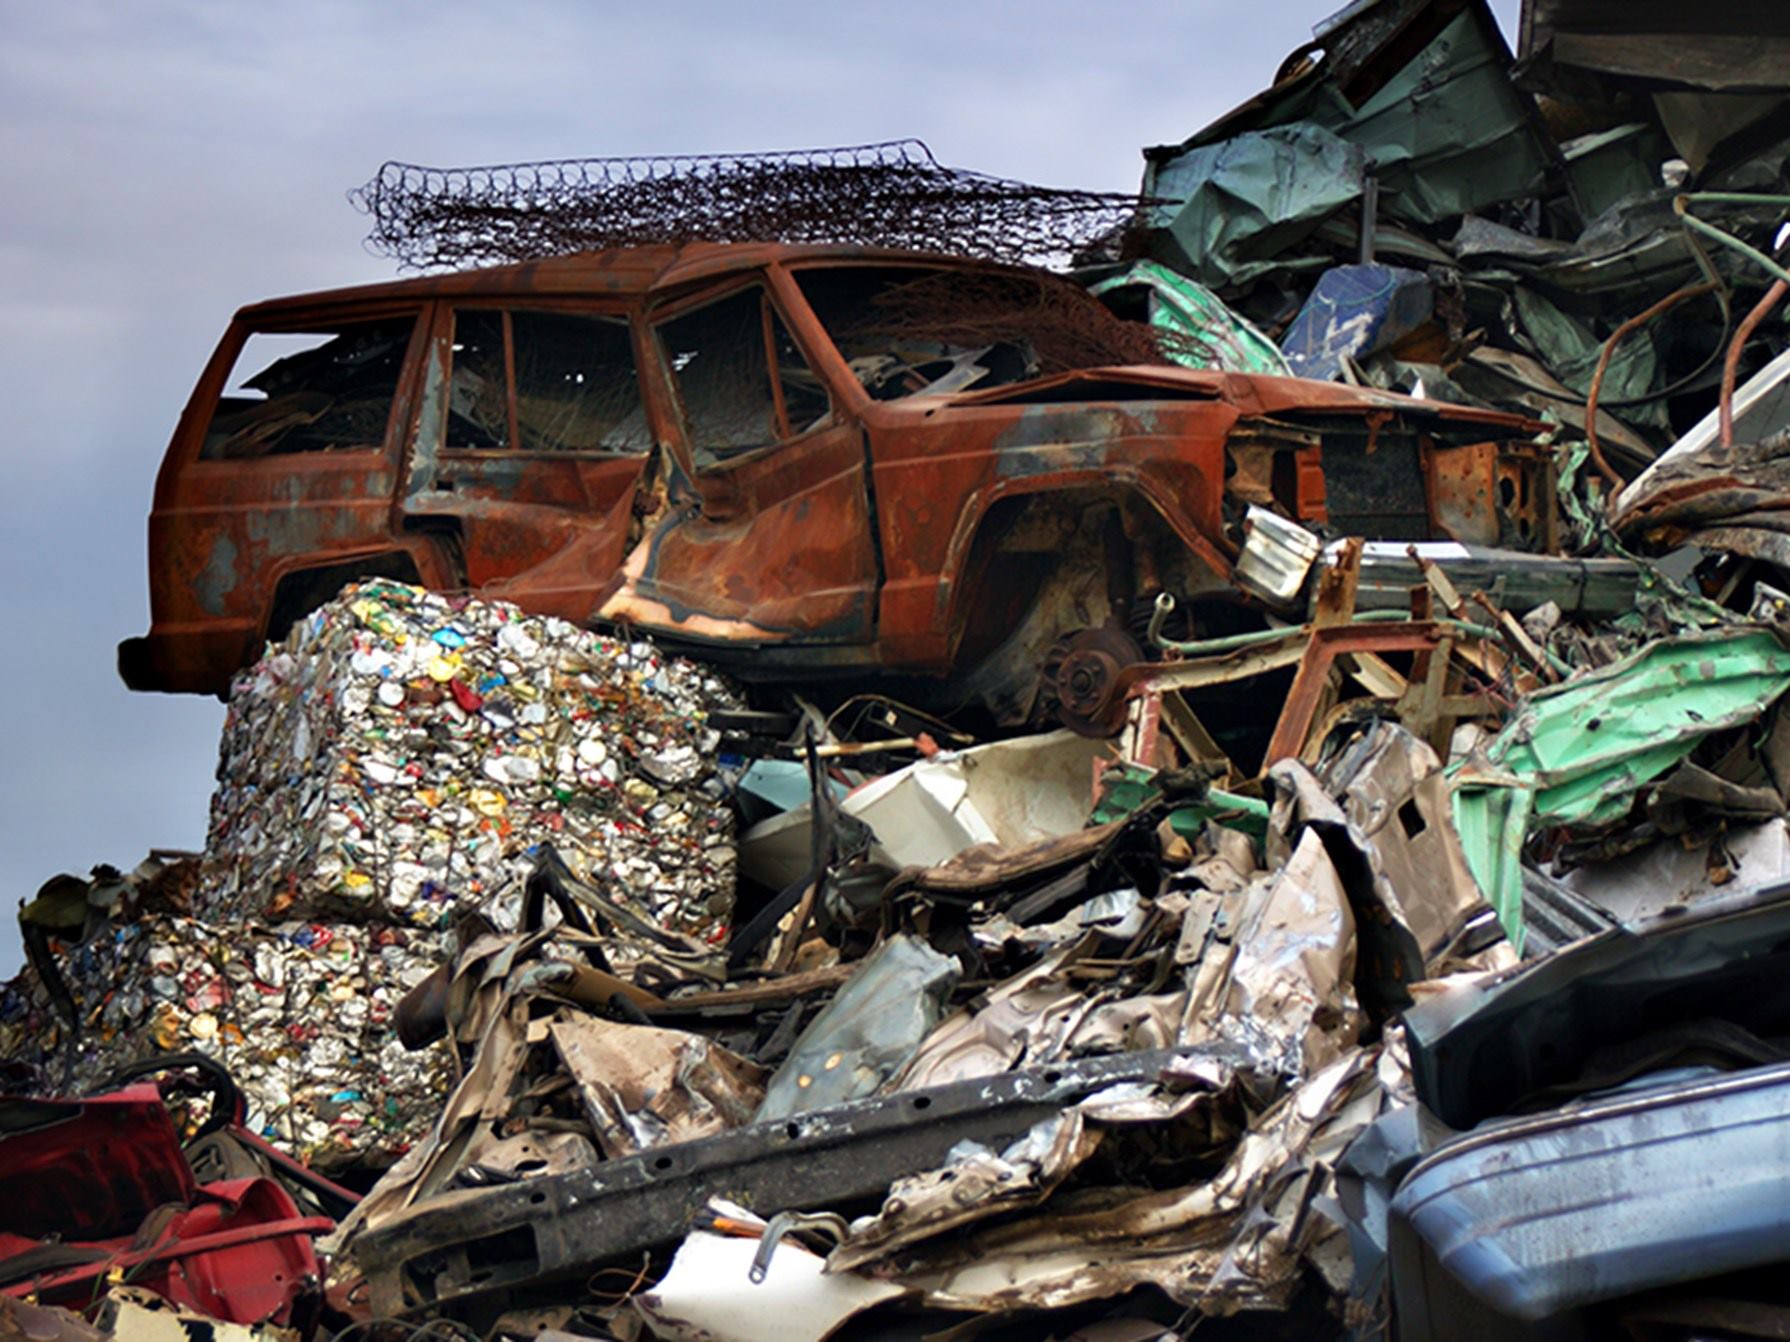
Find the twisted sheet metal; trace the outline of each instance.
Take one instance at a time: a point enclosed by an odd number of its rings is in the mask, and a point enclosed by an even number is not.
[[[349,193],[353,204],[372,218],[368,247],[410,269],[460,268],[621,246],[698,241],[860,244],[1007,261],[1056,261],[1122,235],[1148,201],[1138,195],[1049,188],[941,166],[923,142],[911,139],[873,144],[771,153],[599,158],[446,169],[387,161],[369,183]]]

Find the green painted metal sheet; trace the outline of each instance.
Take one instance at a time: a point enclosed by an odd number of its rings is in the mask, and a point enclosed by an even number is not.
[[[1755,721],[1790,687],[1790,648],[1770,629],[1748,626],[1660,640],[1619,662],[1531,696],[1487,748],[1484,760],[1455,766],[1453,812],[1472,871],[1513,939],[1520,944],[1521,846],[1530,830],[1559,826],[1594,830],[1625,817],[1638,791],[1680,763],[1706,736]]]
[[[1237,372],[1292,376],[1289,366],[1277,346],[1251,323],[1230,309],[1211,289],[1154,261],[1137,261],[1122,272],[1092,284],[1089,289],[1098,296],[1133,286],[1148,290],[1148,323],[1169,337],[1162,342],[1166,356],[1188,367]]]

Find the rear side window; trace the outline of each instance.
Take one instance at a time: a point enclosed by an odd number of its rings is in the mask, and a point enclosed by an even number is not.
[[[445,446],[450,450],[518,450],[531,453],[644,453],[653,445],[640,394],[630,328],[625,318],[582,313],[464,309],[455,314],[448,437]]]
[[[835,266],[796,272],[801,290],[856,377],[874,399],[889,400],[915,394],[945,394],[1012,384],[1042,372],[1039,344],[1049,345],[1053,322],[1073,328],[1052,305],[1061,292],[1043,281],[998,271],[934,270],[916,267]]]
[[[705,466],[800,435],[828,421],[832,407],[824,385],[811,369],[765,291],[755,286],[660,323],[657,329],[668,365],[672,371],[696,464]]]
[[[247,339],[207,428],[200,455],[203,460],[237,460],[289,453],[378,449],[383,446],[406,351],[415,323],[414,315],[405,317],[329,325],[306,332],[254,332]]]

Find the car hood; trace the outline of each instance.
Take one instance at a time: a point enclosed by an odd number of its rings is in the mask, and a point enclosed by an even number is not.
[[[1097,402],[1183,399],[1225,402],[1246,415],[1310,412],[1361,414],[1387,410],[1480,424],[1522,434],[1541,432],[1544,424],[1521,415],[1418,398],[1380,389],[1298,378],[1171,367],[1144,365],[1082,369],[1054,374],[996,388],[937,397],[917,396],[895,404],[935,413],[941,407],[963,408],[1084,401]]]

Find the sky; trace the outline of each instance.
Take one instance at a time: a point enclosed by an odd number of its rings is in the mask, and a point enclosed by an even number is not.
[[[114,645],[148,628],[145,522],[159,460],[192,384],[235,308],[261,298],[393,277],[394,265],[363,248],[367,222],[345,199],[388,158],[444,167],[581,156],[768,150],[922,137],[944,164],[1050,185],[1135,190],[1143,146],[1180,140],[1256,92],[1339,0],[1211,0],[906,4],[692,3],[631,6],[562,0],[265,6],[206,2],[109,4],[0,0],[0,394],[12,426],[0,499],[0,612],[5,637],[0,852],[0,977],[21,962],[14,907],[54,874],[109,863],[128,869],[153,848],[202,849],[223,709],[215,699],[128,693],[115,676]],[[1508,33],[1517,0],[1493,0]]]

